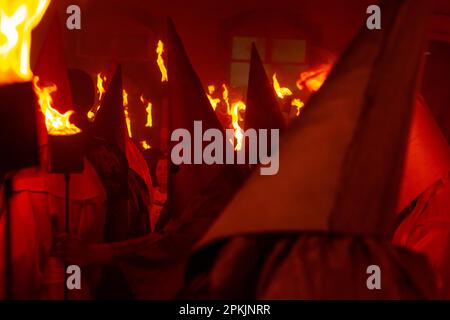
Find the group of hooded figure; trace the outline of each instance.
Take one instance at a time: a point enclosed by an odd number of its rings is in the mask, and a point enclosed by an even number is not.
[[[273,176],[260,176],[259,171],[244,165],[168,165],[168,197],[158,222],[150,221],[152,201],[152,184],[145,160],[127,135],[123,113],[121,69],[117,67],[94,122],[81,127],[88,137],[84,172],[72,176],[70,199],[70,234],[64,233],[64,177],[46,172],[46,142],[41,138],[41,167],[22,170],[15,175],[11,202],[13,244],[14,298],[61,298],[64,291],[64,264],[78,264],[83,270],[83,289],[70,291],[69,298],[200,299],[408,299],[449,297],[450,231],[449,146],[417,88],[425,51],[426,10],[424,1],[393,0],[382,2],[382,30],[361,29],[337,62],[321,89],[311,97],[297,120],[286,124],[256,48],[252,47],[245,120],[245,129],[279,129],[281,133],[279,152],[279,173]],[[224,130],[212,108],[173,24],[169,21],[167,31],[168,53],[168,133],[178,128],[193,131],[194,121],[202,121],[203,127]],[[45,43],[35,73],[43,79],[58,83],[62,98],[66,82],[75,108],[78,101],[89,109],[82,80],[91,80],[81,72],[72,70],[68,81],[59,76],[64,65],[57,63],[62,51],[45,50]],[[368,267],[376,265],[381,272],[381,287],[375,289],[367,287]],[[50,64],[57,67],[52,75]]]

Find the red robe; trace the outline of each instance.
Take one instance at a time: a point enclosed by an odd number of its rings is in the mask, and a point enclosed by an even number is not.
[[[151,207],[152,199],[152,192],[153,186],[151,178],[149,169],[146,161],[142,154],[137,147],[132,141],[131,139],[126,139],[126,155],[128,162],[129,167],[137,173],[144,181],[147,187],[150,200],[150,205],[148,209],[149,212],[152,212],[152,205]],[[150,216],[149,218],[152,226],[156,225],[156,221],[153,221],[155,217]]]
[[[407,155],[402,182],[402,186],[398,203],[399,223],[393,238],[393,243],[423,254],[427,257],[436,276],[437,284],[441,298],[450,298],[450,256],[449,252],[450,236],[450,183],[449,179],[450,165],[450,148],[426,104],[420,96],[416,101],[415,111],[407,151]]]
[[[450,299],[450,174],[449,174],[438,181],[419,196],[408,213],[402,220],[397,229],[393,238],[393,242],[398,245],[423,254],[427,257],[436,276],[436,282],[438,290],[439,298]]]
[[[58,174],[48,174],[45,169],[32,168],[19,171],[14,177],[13,184],[13,196],[10,203],[11,208],[12,228],[13,299],[62,299],[64,281],[63,264],[58,260],[51,257],[51,250],[54,243],[54,238],[59,233],[64,232],[65,220],[65,185],[63,176]],[[71,174],[70,191],[70,228],[71,233],[90,243],[102,241],[105,213],[105,192],[97,175],[89,163],[85,160],[85,169],[81,174]],[[72,298],[80,297],[85,298],[90,297],[89,288],[92,284],[88,270],[85,270],[81,291],[73,291]],[[4,236],[0,240],[0,256],[4,256]],[[4,235],[4,214],[0,222],[0,234]],[[0,259],[0,274],[4,274],[4,259]],[[4,278],[0,277],[0,287],[4,288]],[[1,291],[0,298],[5,294]]]

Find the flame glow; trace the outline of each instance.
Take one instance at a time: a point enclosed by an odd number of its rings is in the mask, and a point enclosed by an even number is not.
[[[280,99],[284,99],[285,96],[290,96],[293,94],[291,90],[290,89],[285,87],[281,87],[279,83],[277,78],[276,73],[274,73],[273,78],[273,83],[274,89],[277,95]]]
[[[301,109],[304,107],[304,102],[297,98],[292,100],[291,105],[297,108],[297,111],[296,116],[298,117],[300,114]]]
[[[214,111],[215,111],[217,107],[221,100],[218,98],[213,98],[212,95],[214,94],[215,90],[215,86],[213,85],[209,85],[208,88],[208,92],[207,96],[209,100]]]
[[[143,140],[139,142],[141,143],[140,144],[143,149],[146,150],[150,149],[151,147],[148,143],[147,141]]]
[[[312,70],[307,71],[300,74],[300,77],[296,84],[299,90],[303,90],[306,87],[309,91],[313,92],[317,92],[321,87],[325,81],[331,69],[331,64],[324,64],[317,67]]]
[[[227,107],[227,114],[231,116],[232,116],[232,109],[229,100],[229,91],[226,85],[224,84],[222,85],[223,89],[223,100],[225,103]]]
[[[30,81],[33,76],[30,65],[31,32],[41,20],[51,0],[26,0],[22,1],[0,0],[0,83],[9,83]]]
[[[247,110],[246,109],[246,105],[241,101],[232,104],[232,124],[234,131],[236,142],[235,151],[241,150],[243,141],[244,135],[243,131],[239,124],[239,121],[242,121],[241,111]]]
[[[132,137],[131,124],[131,120],[129,115],[128,104],[128,94],[125,89],[124,91],[123,89],[123,99],[124,113],[127,127],[128,135],[131,139]]]
[[[96,115],[101,106],[101,102],[104,94],[106,91],[104,88],[104,84],[107,80],[106,76],[105,76],[98,72],[97,77],[97,93],[98,97],[97,98],[98,104],[91,109],[88,113],[88,119],[92,121],[95,119],[95,115]]]
[[[64,135],[73,135],[81,132],[81,130],[70,122],[70,116],[75,112],[69,111],[63,114],[62,114],[53,108],[53,101],[52,94],[57,91],[57,86],[54,84],[44,87],[39,87],[39,77],[34,77],[33,81],[34,89],[38,99],[38,103],[40,107],[42,113],[44,114],[47,131],[49,135],[61,136]]]
[[[167,68],[166,67],[162,55],[164,52],[164,45],[162,41],[160,40],[159,39],[157,46],[156,53],[158,54],[157,61],[158,66],[160,70],[162,76],[161,78],[161,82],[167,82],[168,80]]]
[[[146,104],[147,119],[145,127],[151,127],[153,126],[152,113],[152,103],[148,101],[145,100],[143,95],[140,96],[140,100],[145,106]]]

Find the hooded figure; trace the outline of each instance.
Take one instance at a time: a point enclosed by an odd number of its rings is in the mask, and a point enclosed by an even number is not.
[[[99,174],[107,191],[109,207],[110,208],[105,230],[108,230],[105,235],[108,242],[125,240],[147,234],[150,230],[149,223],[151,179],[147,165],[144,158],[127,135],[123,101],[122,72],[120,64],[116,69],[95,118],[92,130],[92,141],[89,148],[88,156]]]
[[[193,255],[187,275],[187,285],[182,296],[189,298],[237,299],[383,299],[428,298],[434,295],[432,273],[422,256],[390,245],[390,237],[394,228],[395,212],[417,78],[423,55],[425,10],[424,1],[390,0],[382,3],[382,30],[368,30],[365,25],[350,45],[319,92],[311,99],[303,114],[285,135],[280,147],[280,171],[276,176],[261,176],[255,172],[197,245],[197,252]]]
[[[150,233],[151,187],[151,180],[148,168],[144,158],[127,135],[125,116],[123,102],[122,72],[119,64],[112,78],[95,118],[92,130],[92,140],[88,150],[88,157],[101,179],[106,190],[107,198],[107,212],[104,230],[104,242],[109,243],[128,240],[142,237]],[[123,299],[131,297],[131,292],[121,271],[116,266],[103,268],[103,275],[101,284],[97,293],[97,298],[106,299]]]
[[[126,122],[124,114],[122,76],[122,69],[120,64],[116,69],[107,90],[106,94],[101,102],[101,106],[96,115],[92,131],[93,138],[97,141],[103,141],[105,144],[117,146],[125,155],[128,163],[128,167],[132,169],[145,183],[148,190],[147,197],[150,197],[150,191],[152,187],[152,183],[148,166],[143,156],[132,140],[128,137],[127,132]]]
[[[47,135],[44,116],[38,109],[38,120],[41,162],[41,167],[21,170],[15,175],[13,183],[13,197],[11,203],[11,213],[14,217],[12,226],[13,244],[12,248],[14,277],[13,299],[64,299],[65,273],[63,262],[53,257],[54,238],[65,229],[65,184],[63,175],[49,173]],[[89,243],[102,241],[105,210],[105,192],[100,180],[89,162],[85,159],[83,172],[71,175],[69,200],[70,222],[70,233]],[[54,96],[54,107],[62,113],[72,109],[72,95],[67,73],[59,22],[55,16],[49,28],[47,37],[42,47],[35,70],[35,75],[39,77],[39,85],[56,84],[58,88]],[[83,277],[82,290],[72,291],[69,296],[72,300],[78,297],[89,298],[96,281],[91,276],[95,270],[86,269],[86,277]],[[3,274],[3,260],[0,259],[0,274]],[[0,240],[1,252],[3,249],[3,236]]]
[[[190,132],[192,146],[199,137],[195,137],[194,121],[201,121],[202,130],[214,129],[219,130],[224,138],[225,132],[211,106],[200,80],[192,66],[186,53],[184,46],[171,20],[168,24],[168,78],[169,104],[168,109],[169,139],[176,129],[184,129]],[[182,219],[183,212],[192,200],[209,187],[214,179],[223,174],[224,166],[220,164],[187,164],[175,165],[171,162],[169,166],[168,185],[168,198],[165,209],[161,215],[160,221],[157,226],[157,230],[162,230],[169,221]],[[177,142],[169,141],[169,156]],[[239,169],[232,167],[229,174],[237,174],[232,171]],[[192,160],[198,156],[193,153],[191,148]],[[202,142],[202,151],[207,143]],[[225,153],[225,146],[223,152]]]
[[[408,145],[407,154],[400,195],[397,208],[399,223],[393,238],[394,243],[414,251],[421,252],[427,256],[436,275],[440,298],[450,298],[450,194],[450,149],[445,138],[422,97],[418,97],[416,100],[411,131]]]

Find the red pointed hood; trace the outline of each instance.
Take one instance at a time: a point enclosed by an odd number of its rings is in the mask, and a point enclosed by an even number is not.
[[[67,71],[67,66],[64,51],[61,26],[60,21],[55,13],[48,28],[47,35],[41,48],[34,70],[34,75],[40,77],[39,85],[43,85],[47,86],[51,84],[57,85],[57,90],[53,95],[54,108],[63,113],[72,109],[72,99],[69,81]],[[38,130],[39,144],[43,145],[47,144],[47,131],[45,125],[45,118],[38,107],[37,117],[38,119]]]
[[[56,14],[55,15],[50,24],[47,32],[47,36],[43,44],[36,64],[34,70],[34,74],[39,77],[41,84],[55,83],[59,89],[53,94],[54,108],[61,112],[72,110],[72,99],[69,80],[68,76],[68,72],[62,35],[61,24]]]
[[[124,111],[123,100],[122,73],[120,64],[114,74],[107,89],[99,110],[96,115],[93,127],[93,136],[96,138],[101,139],[109,143],[118,145],[124,152],[126,150],[125,146],[126,132],[126,123]]]
[[[249,78],[245,116],[245,128],[262,129],[277,129],[284,130],[286,125],[279,107],[276,96],[271,84],[268,79],[261,59],[254,44],[252,46]]]
[[[212,128],[222,131],[225,137],[224,131],[211,106],[205,93],[201,82],[190,62],[182,42],[178,34],[172,21],[168,22],[168,79],[169,101],[168,109],[169,133],[169,138],[174,130],[180,128],[187,129],[191,134],[191,136],[194,140],[194,121],[201,121],[202,125],[203,131]],[[172,164],[169,173],[168,192],[169,196],[168,201],[168,215],[173,217],[180,216],[182,212],[191,201],[209,186],[214,179],[225,170],[230,169],[223,165],[189,164],[182,164],[174,168]],[[169,154],[175,143],[169,142]]]

